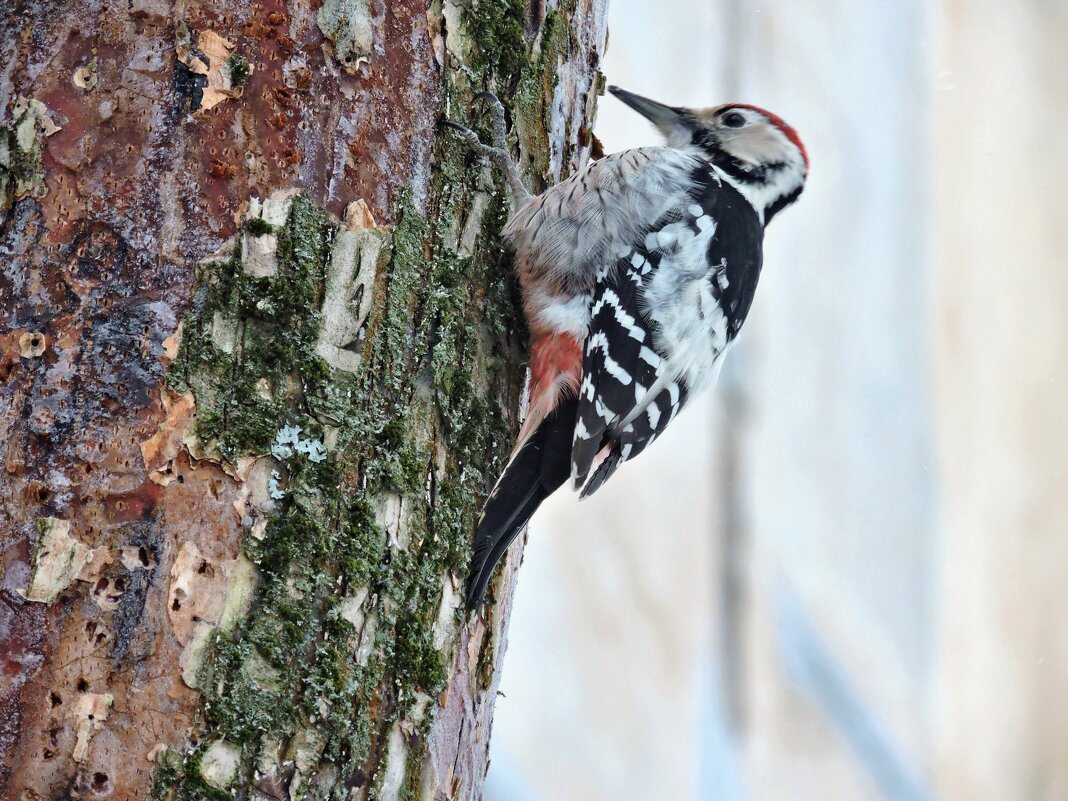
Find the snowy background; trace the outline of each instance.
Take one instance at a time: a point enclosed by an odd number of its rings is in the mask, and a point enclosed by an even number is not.
[[[659,441],[588,502],[560,493],[535,518],[521,573],[494,733],[487,801],[807,801],[1064,801],[1068,796],[1068,386],[1068,135],[1068,3],[1052,0],[900,0],[894,3],[678,0],[650,4],[614,0],[605,73],[611,83],[672,104],[705,106],[733,100],[762,104],[792,122],[807,144],[813,168],[805,195],[769,227],[763,279],[750,319],[714,393],[693,404]],[[611,97],[604,97],[595,127],[608,152],[657,141],[652,126]]]

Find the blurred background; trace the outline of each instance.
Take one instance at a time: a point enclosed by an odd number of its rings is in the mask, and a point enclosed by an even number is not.
[[[714,393],[691,406],[656,444],[586,503],[560,493],[535,517],[520,579],[495,727],[486,801],[720,800],[1066,801],[1068,792],[1068,263],[1068,2],[1049,0],[899,0],[893,3],[778,0],[661,0],[655,4],[611,3],[608,81],[667,103],[702,106],[735,100],[766,106],[797,126],[811,155],[811,177],[803,198],[768,228],[763,279],[752,313]],[[657,141],[650,125],[609,96],[601,99],[597,131],[608,152]]]

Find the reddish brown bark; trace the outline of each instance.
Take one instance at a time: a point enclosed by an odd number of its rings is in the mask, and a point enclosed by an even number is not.
[[[204,726],[199,692],[182,679],[182,653],[189,640],[175,594],[175,567],[183,548],[196,548],[207,598],[232,588],[246,531],[240,513],[249,490],[233,466],[194,457],[178,442],[192,412],[164,390],[180,319],[194,306],[195,266],[234,237],[250,199],[293,187],[339,218],[353,201],[365,200],[378,224],[389,224],[401,187],[424,214],[434,199],[434,156],[442,92],[467,65],[452,49],[440,10],[406,0],[371,3],[373,45],[367,63],[340,65],[316,23],[318,3],[164,3],[157,0],[79,4],[29,0],[0,22],[0,123],[12,123],[17,97],[36,99],[47,111],[36,124],[40,185],[0,203],[0,389],[0,656],[0,796],[31,799],[65,796],[146,797],[160,747],[187,751]],[[421,774],[432,798],[476,798],[487,763],[488,730],[503,651],[509,589],[489,622],[465,625],[446,649],[451,665],[446,691],[437,701]],[[572,12],[564,81],[541,94],[545,117],[520,119],[532,131],[551,118],[567,133],[552,138],[552,159],[531,136],[522,151],[532,162],[560,166],[585,156],[580,128],[562,125],[563,118],[583,118],[603,39],[603,5],[595,3]],[[94,554],[50,603],[26,599],[49,520],[60,520]],[[204,92],[216,75],[201,76],[183,61],[211,62],[196,47],[205,31],[223,37],[253,68],[245,83],[207,109]],[[528,9],[528,43],[548,47],[537,38],[545,9]],[[372,754],[383,763],[390,746],[387,726]]]

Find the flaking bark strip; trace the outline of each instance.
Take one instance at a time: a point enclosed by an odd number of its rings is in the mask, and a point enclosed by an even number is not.
[[[45,105],[37,99],[19,96],[12,107],[10,123],[0,128],[0,221],[15,202],[25,197],[42,198],[46,190],[42,170],[42,154],[43,140],[59,131],[60,127],[53,122]]]
[[[93,559],[94,551],[71,534],[69,521],[49,517],[38,519],[36,524],[37,538],[34,549],[29,588],[17,590],[26,600],[51,604],[69,586],[82,575]]]

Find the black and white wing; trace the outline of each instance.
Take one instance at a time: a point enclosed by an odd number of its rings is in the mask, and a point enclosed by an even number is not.
[[[637,455],[663,432],[690,397],[715,381],[721,356],[738,333],[751,304],[761,266],[763,227],[752,206],[708,165],[703,164],[692,172],[692,192],[677,205],[665,212],[627,252],[599,270],[593,294],[589,332],[585,346],[572,453],[572,480],[584,498],[597,490],[623,462]]]

